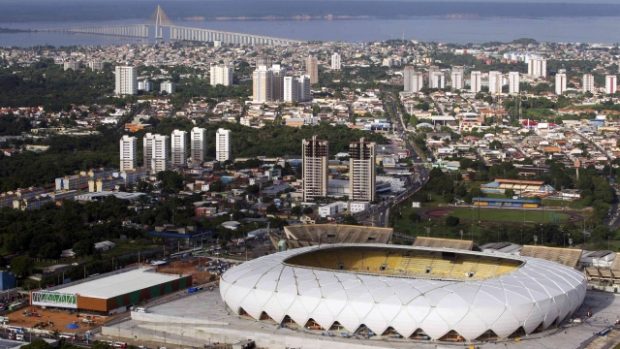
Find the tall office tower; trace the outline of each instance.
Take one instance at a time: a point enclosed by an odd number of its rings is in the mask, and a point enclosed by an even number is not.
[[[290,76],[286,76],[283,80],[283,100],[290,103],[293,102],[298,102],[300,99],[300,90],[299,81],[296,77]]]
[[[434,89],[444,89],[445,87],[445,76],[443,72],[438,70],[429,70],[429,88]]]
[[[354,201],[365,201],[369,202],[374,201],[376,188],[375,187],[376,176],[375,171],[375,143],[366,141],[362,138],[357,142],[352,142],[349,146],[349,163],[350,199]]]
[[[297,78],[297,79],[299,83],[299,101],[302,102],[312,101],[311,86],[310,77],[307,75],[302,75]]]
[[[595,87],[594,84],[594,76],[591,74],[584,74],[582,80],[582,90],[584,93],[589,92],[594,92]]]
[[[605,93],[608,94],[615,94],[617,90],[617,76],[615,75],[606,75],[605,78]]]
[[[529,75],[536,78],[543,78],[547,76],[547,64],[546,59],[542,58],[530,58],[528,61],[528,75]]]
[[[253,101],[257,103],[263,103],[272,100],[272,86],[273,74],[271,70],[266,67],[268,66],[260,65],[253,73]]]
[[[153,144],[155,137],[155,135],[151,133],[146,133],[143,139],[143,166],[146,168],[151,169],[152,167],[151,161],[153,156],[152,155]]]
[[[169,136],[157,134],[155,134],[152,144],[152,148],[151,169],[153,173],[158,173],[169,169]]]
[[[562,69],[561,69],[556,73],[555,78],[555,91],[556,95],[561,95],[566,91],[567,85],[567,77],[566,70]]]
[[[201,165],[204,161],[207,147],[206,142],[206,128],[193,127],[190,133],[191,143],[191,157],[193,165]]]
[[[186,150],[187,136],[187,132],[182,130],[174,130],[171,135],[171,162],[172,166],[185,166],[187,162],[187,154]]]
[[[274,64],[271,68],[272,76],[271,96],[271,100],[275,101],[279,101],[283,99],[283,80],[286,74],[286,70],[278,64]]]
[[[123,135],[120,141],[120,165],[119,167],[120,171],[134,170],[137,166],[137,140],[134,136]]]
[[[334,70],[341,70],[341,57],[339,53],[335,52],[334,52],[331,57],[331,69]]]
[[[137,69],[132,66],[115,66],[115,94],[120,96],[125,95],[133,95],[137,94]]]
[[[228,86],[233,86],[233,67],[227,63],[222,65],[218,65],[212,64],[210,67],[210,85],[213,86],[219,85]]]
[[[451,73],[451,86],[452,90],[462,90],[464,87],[464,68],[461,66],[456,66],[452,68]]]
[[[516,71],[514,71],[508,73],[509,94],[519,94],[520,90],[520,73]]]
[[[501,94],[502,93],[503,81],[503,77],[501,72],[497,71],[490,71],[488,75],[488,81],[489,93],[493,95]]]
[[[318,65],[318,61],[316,57],[312,55],[309,55],[306,59],[306,73],[310,78],[310,82],[311,84],[315,84],[319,82]]]
[[[230,130],[219,128],[216,133],[216,160],[222,162],[229,160],[231,156],[230,151]]]
[[[480,71],[472,71],[470,77],[470,91],[473,93],[477,93],[481,91],[482,83],[482,75]]]
[[[303,201],[308,202],[318,198],[326,197],[328,189],[328,162],[329,150],[328,141],[318,140],[316,135],[309,140],[303,139],[302,142],[302,179]]]

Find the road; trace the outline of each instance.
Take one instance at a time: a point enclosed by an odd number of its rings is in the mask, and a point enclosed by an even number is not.
[[[393,127],[392,133],[396,136],[403,142],[411,157],[414,175],[408,179],[408,183],[406,183],[406,190],[395,196],[373,205],[367,210],[353,216],[359,222],[368,225],[386,227],[389,225],[389,217],[390,209],[398,205],[409,198],[424,186],[428,180],[428,171],[425,160],[425,154],[419,154],[417,149],[413,145],[410,139],[410,134],[404,121],[403,116],[398,106],[399,102],[397,94],[393,93],[388,93],[384,99],[384,107],[386,111],[386,115],[391,119]]]

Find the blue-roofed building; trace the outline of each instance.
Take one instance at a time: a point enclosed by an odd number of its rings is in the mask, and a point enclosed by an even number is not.
[[[541,199],[537,198],[525,199],[496,198],[476,197],[472,199],[473,206],[488,207],[500,207],[523,208],[536,208],[540,207],[541,203]]]
[[[3,291],[11,289],[16,287],[16,280],[15,276],[11,273],[7,271],[0,271],[0,291]]]
[[[168,242],[181,243],[188,247],[209,239],[213,236],[213,232],[209,230],[197,229],[194,227],[182,227],[164,226],[155,227],[155,230],[147,232],[149,237],[161,239]]]

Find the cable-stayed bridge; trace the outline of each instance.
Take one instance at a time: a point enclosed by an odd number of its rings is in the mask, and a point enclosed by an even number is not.
[[[99,35],[140,38],[145,38],[166,39],[183,41],[213,42],[218,41],[224,44],[253,45],[288,45],[301,43],[302,41],[266,36],[199,28],[174,25],[160,6],[158,5],[151,19],[151,24],[135,24],[104,26],[91,26],[72,28],[47,30],[49,31],[73,33]]]

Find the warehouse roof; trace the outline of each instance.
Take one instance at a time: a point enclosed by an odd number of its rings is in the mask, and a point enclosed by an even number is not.
[[[138,268],[132,270],[95,279],[63,288],[55,289],[54,292],[76,294],[85,297],[108,299],[168,282],[179,279],[179,275],[158,273],[151,268]]]

